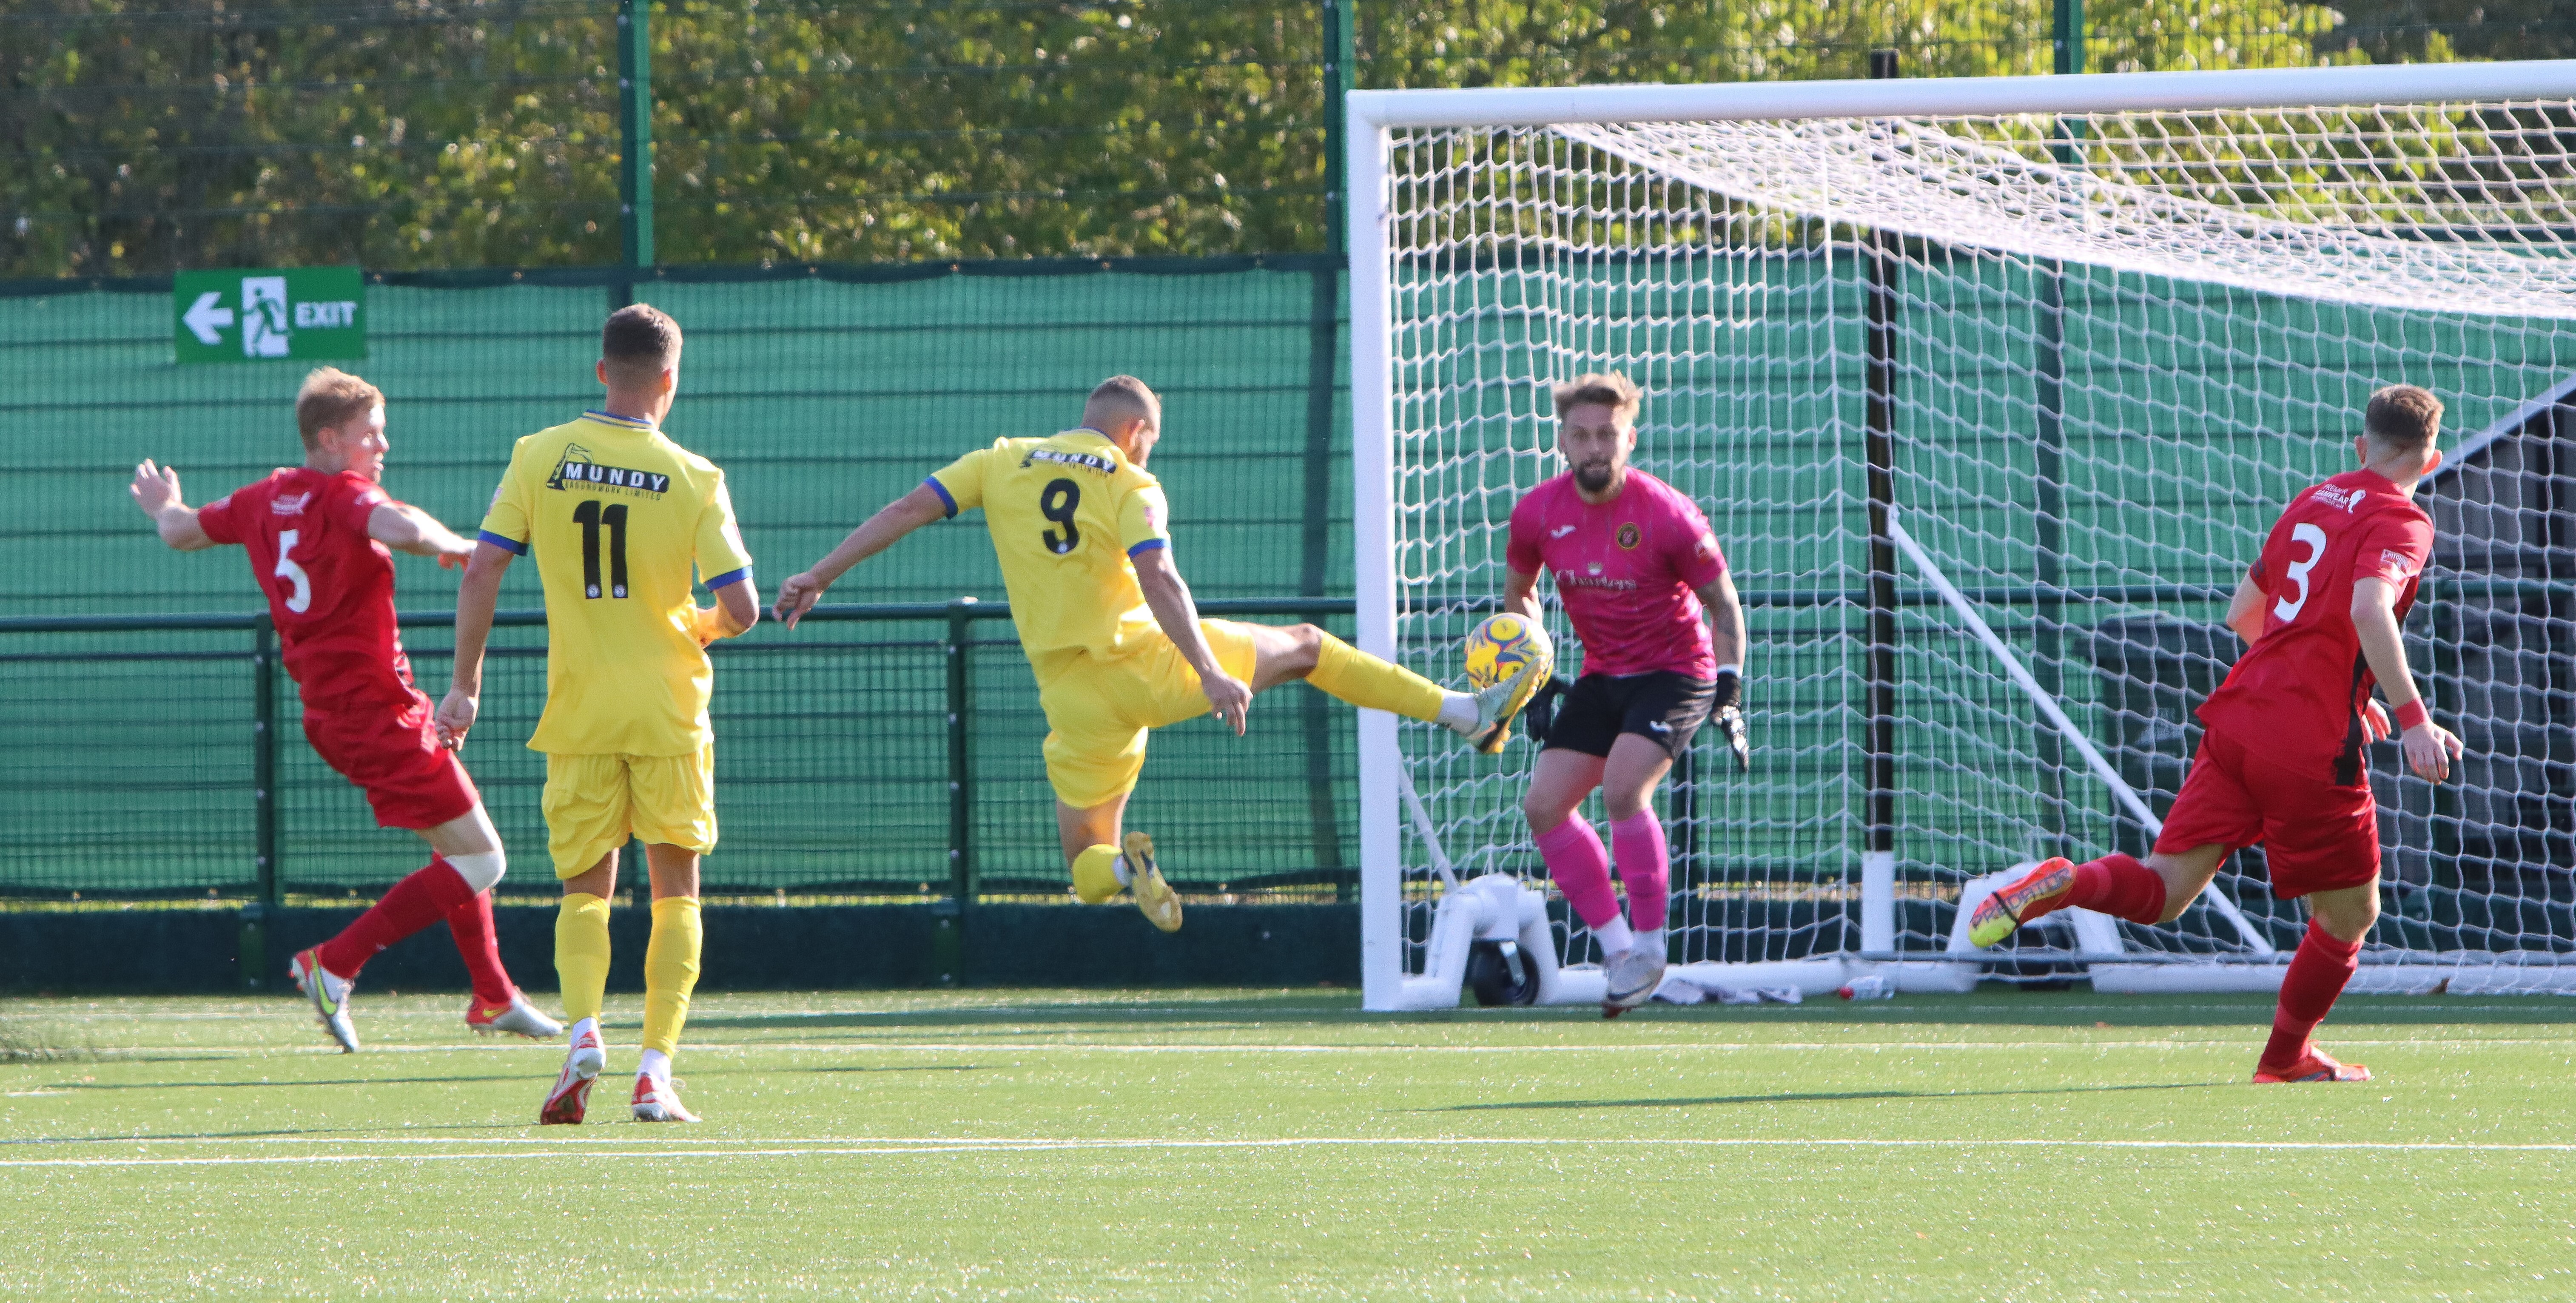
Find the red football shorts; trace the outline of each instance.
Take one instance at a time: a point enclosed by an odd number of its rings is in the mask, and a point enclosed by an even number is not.
[[[343,709],[304,708],[303,725],[308,740],[327,764],[365,792],[380,826],[422,830],[466,815],[477,805],[477,790],[453,754],[438,746],[431,703],[416,691],[408,705],[355,704]]]
[[[2265,847],[2273,892],[2283,898],[2362,885],[2379,877],[2380,853],[2375,801],[2366,781],[2345,787],[2250,752],[2217,729],[2205,730],[2202,743],[2153,849],[2174,855],[2211,842],[2239,848],[2260,843]]]

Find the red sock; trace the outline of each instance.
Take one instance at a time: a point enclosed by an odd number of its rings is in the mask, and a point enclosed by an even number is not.
[[[2312,918],[2282,981],[2273,1030],[2260,1060],[2260,1067],[2282,1069],[2294,1064],[2306,1048],[2314,1028],[2322,1021],[2358,967],[2359,940],[2345,942],[2331,936]]]
[[[475,893],[443,857],[434,856],[429,865],[405,877],[348,928],[318,949],[323,968],[343,979],[355,979],[363,965],[378,952],[440,920],[451,908],[472,898]]]
[[[2167,902],[2167,888],[2162,876],[2130,855],[2116,853],[2076,866],[2072,888],[2058,905],[2085,908],[2142,924],[2158,923]]]
[[[477,1001],[488,1008],[507,1006],[517,992],[498,955],[491,901],[486,891],[450,908],[445,916],[455,944],[469,973]]]

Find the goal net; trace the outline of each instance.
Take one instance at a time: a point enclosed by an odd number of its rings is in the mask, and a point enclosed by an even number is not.
[[[2405,634],[2436,717],[2464,737],[2469,757],[2441,787],[2397,774],[2394,745],[2372,748],[2386,907],[2354,990],[2576,990],[2576,520],[2558,457],[2576,430],[2576,304],[2576,63],[1758,86],[1372,93],[1353,97],[1353,374],[1362,640],[1436,680],[1460,678],[1462,637],[1502,593],[1507,516],[1518,497],[1560,470],[1548,384],[1588,370],[1622,370],[1646,388],[1635,461],[1703,506],[1747,605],[1753,772],[1738,775],[1709,728],[1660,797],[1673,854],[1672,958],[1706,981],[1822,987],[1875,971],[1911,988],[2089,975],[2099,989],[2259,989],[2276,982],[2306,920],[2266,888],[2259,850],[2241,853],[2176,924],[2150,928],[2069,910],[1993,952],[1967,952],[1957,924],[1996,876],[2050,854],[2144,853],[2200,737],[2194,710],[2240,649],[2221,621],[2227,599],[2294,490],[2351,467],[2361,406],[2379,385],[2424,384],[2446,401],[2445,465],[2425,490],[2440,538]],[[1547,887],[1519,807],[1534,749],[1475,756],[1439,729],[1372,716],[1362,724],[1364,964],[1371,1007],[1398,1007],[1426,960],[1444,880],[1502,873]],[[1560,964],[1600,958],[1551,901]],[[1551,604],[1564,673],[1582,649]]]

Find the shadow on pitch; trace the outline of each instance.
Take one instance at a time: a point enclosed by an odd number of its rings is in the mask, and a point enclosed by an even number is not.
[[[1466,1104],[1411,1111],[1429,1113],[1476,1111],[1565,1110],[1636,1108],[1665,1108],[1806,1102],[1844,1102],[1898,1100],[1942,1100],[1975,1098],[2211,1089],[2239,1084],[2233,1081],[2215,1081],[1975,1091],[1902,1091],[1794,1092],[1752,1095],[1613,1100],[1563,1100]]]
[[[415,1124],[393,1127],[288,1128],[196,1133],[140,1133],[0,1139],[0,1149],[15,1147],[145,1143],[206,1140],[279,1139],[341,1135],[396,1137],[422,1132],[457,1131],[496,1132],[519,1132],[533,1129],[533,1124],[497,1122],[493,1123]]]

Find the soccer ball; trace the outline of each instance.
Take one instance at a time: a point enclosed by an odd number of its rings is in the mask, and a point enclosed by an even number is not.
[[[1516,614],[1500,613],[1487,617],[1469,635],[1466,642],[1466,674],[1472,689],[1479,691],[1528,673],[1546,676],[1552,669],[1552,645],[1542,627]]]

